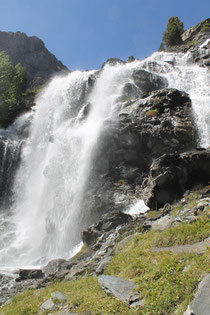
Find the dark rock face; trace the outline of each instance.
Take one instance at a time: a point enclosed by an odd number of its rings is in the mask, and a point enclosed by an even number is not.
[[[195,148],[195,130],[192,117],[191,108],[191,102],[187,94],[174,89],[169,89],[165,88],[157,91],[151,92],[148,97],[126,102],[123,109],[119,113],[119,122],[107,121],[96,152],[93,163],[93,169],[89,180],[88,189],[85,195],[83,204],[84,212],[88,206],[91,211],[91,217],[98,220],[102,214],[111,211],[118,210],[123,211],[136,200],[140,198],[140,188],[143,178],[147,176],[153,159],[167,153],[181,152]]]
[[[174,89],[163,89],[151,93],[147,98],[138,100],[131,104],[121,111],[119,115],[120,119],[121,135],[121,143],[125,146],[138,148],[138,150],[149,156],[157,156],[167,152],[179,151],[189,149],[193,147],[195,143],[195,134],[194,127],[192,122],[191,103],[189,96],[185,93]]]
[[[205,150],[203,151],[196,151],[188,152],[180,154],[166,154],[157,159],[152,163],[149,176],[144,182],[142,186],[142,196],[145,202],[150,208],[155,209],[161,207],[167,203],[171,203],[179,199],[183,195],[186,190],[190,189],[197,184],[207,184],[210,178],[210,150]]]
[[[144,166],[149,166],[153,157],[157,157],[165,153],[169,153],[175,151],[179,152],[185,150],[192,149],[195,145],[195,132],[191,110],[191,102],[187,94],[174,89],[163,89],[155,92],[152,92],[150,96],[144,99],[139,99],[129,104],[119,112],[119,126],[109,124],[105,132],[102,140],[101,151],[99,150],[99,156],[97,156],[98,164],[98,168],[105,167],[100,165],[100,157],[103,156],[103,160],[110,161],[106,168],[107,170],[111,164],[115,166],[122,162],[125,166],[129,164],[129,171],[123,170],[125,176],[132,181],[137,168],[143,170]]]
[[[56,57],[47,50],[42,40],[41,40],[35,36],[29,37],[24,33],[18,32],[14,33],[10,32],[0,32],[0,51],[4,51],[8,54],[13,65],[15,65],[20,62],[26,69],[27,73],[28,84],[29,86],[38,85],[42,84],[46,82],[55,74],[61,71],[66,71],[68,70],[61,62],[56,59]]]

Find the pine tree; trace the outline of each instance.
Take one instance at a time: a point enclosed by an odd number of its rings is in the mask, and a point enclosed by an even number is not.
[[[165,44],[167,48],[171,46],[173,46],[181,44],[182,42],[181,34],[183,33],[184,29],[183,23],[180,21],[178,17],[170,17],[167,24],[165,32],[164,31],[162,39]]]
[[[158,50],[160,52],[165,51],[165,48],[163,43],[162,41]]]

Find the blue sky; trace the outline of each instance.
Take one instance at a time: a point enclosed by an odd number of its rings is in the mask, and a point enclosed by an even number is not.
[[[79,69],[83,70],[100,68],[103,62],[110,57],[117,57],[127,61],[128,56],[132,55],[137,58],[142,59],[158,49],[161,41],[162,34],[170,16],[178,16],[186,28],[190,27],[204,19],[210,17],[210,0],[0,0],[0,30],[5,31],[20,31],[25,33],[30,36],[35,35],[42,39],[49,50],[60,60],[72,70]]]

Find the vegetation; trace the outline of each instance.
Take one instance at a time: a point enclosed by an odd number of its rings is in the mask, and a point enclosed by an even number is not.
[[[163,39],[163,44],[165,44],[167,48],[170,48],[172,46],[178,45],[182,43],[181,33],[182,34],[184,30],[184,28],[183,23],[180,21],[178,17],[170,17],[167,24],[165,32],[163,34],[162,41]]]
[[[74,281],[68,281],[58,282],[54,283],[48,287],[37,290],[28,290],[12,299],[12,302],[1,309],[1,313],[7,315],[26,315],[39,314],[39,309],[43,302],[50,298],[50,294],[55,291],[59,291],[66,295],[69,306],[71,312],[77,312],[85,314],[115,314],[130,315],[139,314],[137,310],[130,309],[126,304],[117,300],[113,297],[106,294],[101,288],[96,278],[94,277],[89,277],[85,278],[78,279]],[[47,312],[43,313],[47,315]]]
[[[145,300],[145,305],[138,314],[173,314],[177,309],[177,314],[182,314],[192,297],[204,272],[209,272],[210,250],[208,247],[205,253],[199,256],[191,253],[173,254],[169,251],[165,252],[155,252],[151,251],[152,246],[157,245],[157,240],[163,242],[166,237],[165,245],[171,245],[191,243],[204,238],[209,235],[209,219],[204,216],[195,222],[191,223],[187,223],[163,232],[157,231],[150,231],[135,237],[121,252],[115,255],[105,273],[136,281],[138,287],[138,291]],[[201,233],[199,237],[197,233]],[[170,238],[170,242],[166,241]]]
[[[127,61],[130,62],[136,61],[135,60],[135,58],[133,56],[129,56]]]
[[[157,108],[153,109],[152,109],[148,111],[145,113],[146,117],[153,117],[158,116],[159,112]]]
[[[26,90],[26,85],[27,81],[26,76],[26,71],[19,62],[15,67],[11,63],[9,57],[5,52],[0,52],[0,127],[5,127],[9,125],[19,113],[21,109],[21,104],[23,96]]]
[[[160,52],[165,51],[165,47],[163,42],[162,41],[158,50]]]
[[[210,236],[210,220],[205,216],[200,216],[196,221],[190,224],[191,223],[183,223],[183,224],[176,227],[171,228],[163,232],[158,236],[156,238],[154,243],[153,244],[154,246],[163,247],[178,245],[191,244],[202,241],[205,239]]]
[[[44,288],[36,290],[28,290],[23,293],[18,295],[8,304],[1,309],[1,313],[7,315],[23,315],[38,314],[41,304],[49,298],[51,293],[55,291],[61,291],[67,298],[68,308],[70,312],[77,312],[87,314],[129,314],[150,315],[175,314],[182,315],[196,290],[201,279],[205,272],[209,272],[210,260],[210,248],[206,248],[206,251],[202,254],[198,255],[191,253],[174,254],[170,251],[158,252],[150,251],[155,246],[173,246],[179,244],[183,244],[194,243],[209,236],[209,219],[207,215],[203,214],[195,221],[190,223],[184,223],[164,231],[149,231],[139,234],[124,244],[120,251],[116,250],[110,264],[106,269],[105,274],[117,276],[134,281],[137,285],[137,290],[144,301],[144,307],[134,309],[129,307],[124,303],[119,301],[112,296],[107,294],[102,290],[95,277],[89,276],[72,281],[68,281],[56,282]],[[193,199],[189,198],[190,203]]]
[[[210,31],[210,19],[207,19],[203,25],[201,29],[201,32],[206,32]]]

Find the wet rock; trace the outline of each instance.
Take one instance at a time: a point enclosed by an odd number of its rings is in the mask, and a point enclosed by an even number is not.
[[[101,234],[112,230],[119,226],[128,222],[132,219],[131,216],[119,211],[115,211],[102,216],[102,219],[98,221],[99,222],[95,224],[86,230],[82,232],[82,239],[85,244],[89,246],[93,245]]]
[[[199,286],[198,290],[195,297],[193,301],[188,307],[187,311],[183,314],[185,315],[189,315],[193,314],[200,315],[209,315],[210,307],[210,298],[209,300],[210,292],[210,274],[207,274],[201,282]]]
[[[126,62],[118,58],[111,58],[107,59],[105,63],[102,65],[101,69],[103,69],[105,65],[110,64],[108,65],[115,66],[117,64],[126,64]]]
[[[115,297],[124,302],[128,304],[132,304],[134,301],[133,297],[132,299],[133,293],[134,295],[133,291],[136,287],[135,284],[130,281],[125,280],[121,278],[112,276],[107,276],[103,275],[98,277],[98,280],[102,288],[106,293],[114,295]],[[138,298],[135,293],[135,302]]]
[[[146,91],[147,93],[149,92],[167,87],[167,80],[155,74],[153,74],[144,70],[134,70],[133,74],[132,76],[135,84],[140,90],[142,96]]]
[[[43,279],[45,275],[44,274],[41,269],[21,269],[19,272],[19,276],[16,280],[16,282],[23,281],[21,280],[34,279]]]

